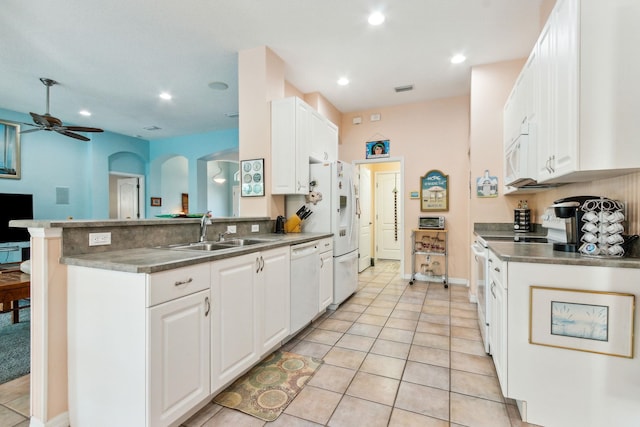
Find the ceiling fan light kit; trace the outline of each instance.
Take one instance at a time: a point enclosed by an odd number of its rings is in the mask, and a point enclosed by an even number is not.
[[[34,132],[42,130],[49,131],[54,131],[65,136],[88,142],[91,139],[74,132],[103,132],[103,130],[98,128],[77,126],[69,126],[63,125],[62,121],[50,114],[50,87],[59,83],[53,79],[45,78],[40,78],[40,80],[46,88],[46,113],[42,115],[36,113],[30,112],[30,114],[35,124],[27,123],[23,124],[31,126],[35,128],[19,132],[22,134]]]

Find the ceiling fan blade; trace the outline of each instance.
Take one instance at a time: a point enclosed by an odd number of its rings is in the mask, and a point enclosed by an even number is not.
[[[30,133],[42,130],[44,129],[40,127],[34,127],[36,128],[21,131],[20,134],[23,134]],[[36,125],[31,125],[34,126]]]
[[[63,135],[73,138],[83,141],[90,141],[90,139],[82,135],[66,130],[57,130],[55,131]]]
[[[103,132],[103,130],[98,128],[89,127],[73,126],[63,126],[68,130],[72,131],[85,132]]]

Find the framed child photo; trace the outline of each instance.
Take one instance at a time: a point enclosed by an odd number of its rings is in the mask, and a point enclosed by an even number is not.
[[[381,140],[377,141],[372,141],[366,142],[366,159],[383,158],[390,157],[390,144],[389,140]]]

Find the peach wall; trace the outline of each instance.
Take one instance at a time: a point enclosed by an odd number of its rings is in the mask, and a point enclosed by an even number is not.
[[[270,101],[279,98],[283,98],[285,94],[284,63],[271,49],[263,46],[239,52],[238,66],[239,80],[239,109],[241,113],[239,117],[239,156],[241,160],[246,159],[265,158],[265,176],[270,176],[271,166],[271,124]],[[265,190],[265,197],[243,197],[240,201],[240,216],[268,216],[273,218],[284,213],[284,196],[271,196],[271,189],[267,182]]]
[[[503,108],[517,77],[525,62],[525,58],[511,61],[473,67],[471,74],[471,88],[470,107],[471,115],[469,144],[470,148],[470,174],[473,189],[470,204],[470,222],[509,222],[513,220],[513,210],[519,198],[510,196],[504,197],[502,192],[503,178]],[[499,185],[499,196],[495,198],[477,198],[474,187],[476,178],[483,176],[485,170],[489,170],[490,175],[498,177]]]
[[[405,209],[403,222],[405,226],[404,235],[405,274],[410,274],[410,251],[411,229],[417,226],[418,218],[421,214],[419,200],[410,199],[409,191],[419,191],[420,177],[432,169],[438,169],[450,176],[449,212],[434,212],[444,215],[447,221],[447,227],[450,231],[450,242],[449,274],[451,278],[466,281],[468,274],[469,255],[468,242],[468,211],[469,207],[468,172],[469,97],[461,96],[425,102],[343,114],[341,125],[342,131],[342,143],[339,147],[339,159],[349,162],[365,159],[365,142],[373,140],[390,139],[390,157],[404,159],[404,177],[405,192],[403,199]],[[372,113],[381,113],[381,121],[372,122],[368,119]],[[356,116],[362,117],[362,125],[353,125],[351,119]]]

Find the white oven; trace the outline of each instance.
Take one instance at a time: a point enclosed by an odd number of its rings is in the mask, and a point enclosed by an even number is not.
[[[491,313],[491,306],[487,287],[489,280],[489,263],[488,248],[486,243],[481,237],[476,237],[476,241],[471,245],[474,273],[473,275],[477,299],[478,317],[478,321],[483,343],[486,353],[490,354],[489,330],[490,326],[489,322]]]

